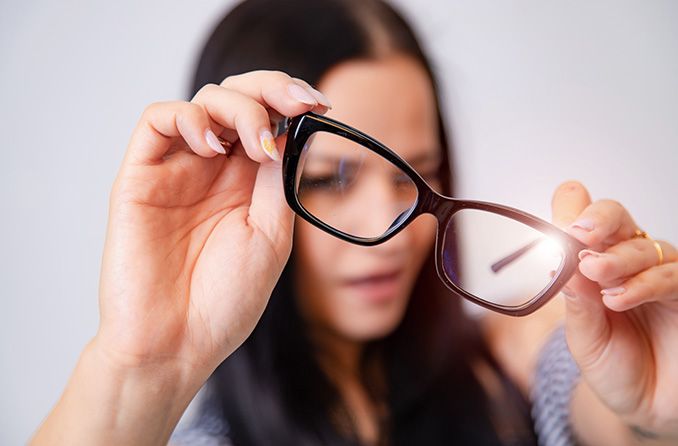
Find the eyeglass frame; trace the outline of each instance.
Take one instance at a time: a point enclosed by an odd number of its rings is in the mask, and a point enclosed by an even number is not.
[[[361,246],[374,246],[385,242],[396,235],[422,214],[431,213],[437,220],[436,240],[434,249],[436,271],[440,279],[451,291],[480,306],[499,313],[511,316],[523,316],[533,313],[557,295],[574,273],[579,262],[577,253],[587,246],[547,221],[515,208],[495,203],[473,200],[466,200],[445,196],[431,188],[416,170],[392,150],[374,138],[357,129],[334,119],[310,111],[292,118],[285,118],[276,122],[275,136],[287,132],[287,139],[282,161],[282,168],[284,192],[287,203],[295,213],[316,227],[342,240]],[[385,233],[377,237],[367,238],[354,236],[330,226],[307,211],[300,202],[296,189],[297,170],[300,158],[308,139],[315,133],[322,131],[346,138],[372,151],[402,170],[411,180],[417,189],[416,202],[405,213],[401,214]],[[457,286],[447,275],[443,266],[444,241],[448,225],[454,214],[464,209],[473,209],[497,214],[522,223],[559,242],[564,252],[564,259],[548,285],[535,296],[521,305],[511,306],[492,303],[474,295]],[[492,268],[496,271],[524,253],[540,239],[536,239],[510,255],[493,264]]]

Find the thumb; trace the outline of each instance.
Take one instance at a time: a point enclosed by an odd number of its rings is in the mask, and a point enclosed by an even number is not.
[[[583,212],[583,210],[591,204],[591,198],[586,188],[579,181],[566,181],[558,186],[553,196],[551,205],[552,209],[552,220],[553,224],[564,230]]]
[[[578,269],[562,291],[566,298],[566,314],[565,325],[568,344],[575,359],[580,365],[588,363],[599,353],[593,350],[602,346],[600,340],[608,328],[608,324],[598,284],[583,276]],[[579,181],[567,181],[558,186],[552,198],[552,223],[565,231],[591,203],[591,198],[586,188]]]
[[[294,213],[288,205],[285,198],[282,174],[282,161],[267,160],[259,165],[252,195],[252,199],[249,212],[250,216],[257,225],[272,243],[278,255],[281,269],[286,262],[291,250],[294,219]],[[276,147],[284,147],[287,135],[276,138]]]

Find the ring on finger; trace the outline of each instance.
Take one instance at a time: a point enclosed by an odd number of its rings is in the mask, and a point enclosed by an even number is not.
[[[644,238],[649,240],[653,243],[658,255],[659,259],[658,265],[663,264],[664,256],[663,251],[659,243],[651,237],[644,231],[640,229],[636,229],[634,235],[630,238]]]
[[[216,137],[223,148],[224,148],[226,157],[229,157],[232,147],[233,144],[220,136]]]

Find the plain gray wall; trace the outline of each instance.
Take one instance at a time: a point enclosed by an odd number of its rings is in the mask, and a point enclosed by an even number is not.
[[[188,2],[174,0],[98,2],[37,0],[11,3],[3,0],[0,15],[0,86],[3,159],[0,165],[1,210],[0,289],[3,307],[0,342],[1,355],[0,444],[23,444],[60,396],[83,345],[95,332],[98,322],[97,287],[107,214],[108,194],[133,127],[145,105],[158,100],[184,99],[196,53],[209,29],[233,3],[211,0]],[[678,1],[596,1],[544,2],[537,0],[507,2],[430,0],[413,2],[396,1],[410,15],[432,55],[442,86],[458,164],[459,197],[501,202],[550,219],[550,201],[554,188],[565,179],[578,179],[588,186],[594,199],[614,198],[626,205],[640,226],[654,236],[678,243],[676,193],[678,186]]]

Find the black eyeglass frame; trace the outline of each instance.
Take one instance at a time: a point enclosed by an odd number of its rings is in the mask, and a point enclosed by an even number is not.
[[[320,229],[342,240],[362,246],[373,246],[385,242],[397,234],[416,218],[425,213],[433,214],[438,222],[435,246],[435,263],[438,276],[451,291],[485,308],[511,316],[524,316],[532,313],[544,305],[558,293],[574,273],[579,262],[578,252],[586,248],[584,244],[545,220],[514,208],[494,203],[471,200],[465,200],[444,196],[432,189],[419,174],[405,161],[389,148],[370,136],[337,120],[311,112],[287,120],[284,124],[288,134],[282,164],[284,191],[287,203],[296,214]],[[315,133],[321,131],[341,136],[365,147],[390,162],[409,176],[417,189],[417,200],[407,213],[401,214],[396,221],[385,233],[378,237],[364,238],[351,235],[331,227],[308,212],[299,201],[295,186],[299,161],[308,139]],[[491,303],[465,291],[449,279],[443,267],[443,259],[445,230],[454,214],[463,209],[472,209],[489,212],[507,217],[529,226],[558,241],[565,251],[565,255],[549,286],[545,288],[536,296],[519,306],[509,306]],[[519,256],[531,246],[529,244],[502,261],[510,263],[512,256]]]

